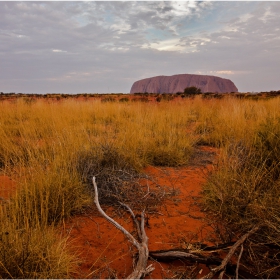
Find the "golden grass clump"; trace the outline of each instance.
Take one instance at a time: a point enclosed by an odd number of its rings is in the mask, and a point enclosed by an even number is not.
[[[33,228],[25,227],[19,228],[8,219],[4,219],[1,214],[0,239],[0,244],[1,248],[0,253],[0,279],[21,279],[25,278],[34,279],[40,279],[49,278],[53,279],[62,278],[71,278],[71,275],[76,272],[78,262],[77,261],[77,257],[68,249],[67,238],[60,236],[56,230],[50,227],[46,228]]]
[[[65,246],[65,239],[52,229],[74,214],[83,212],[92,202],[92,191],[89,184],[88,178],[95,175],[105,191],[110,189],[108,185],[116,188],[125,184],[125,188],[147,164],[172,165],[185,164],[190,156],[195,140],[185,130],[189,115],[187,106],[179,102],[175,111],[167,104],[154,104],[138,102],[103,102],[99,99],[85,102],[71,99],[55,100],[32,100],[32,102],[19,98],[12,101],[4,101],[0,103],[1,114],[0,119],[0,164],[1,174],[9,176],[16,182],[18,192],[5,204],[0,206],[2,223],[0,232],[1,236],[0,274],[2,278],[70,278],[75,263]]]
[[[226,225],[231,238],[236,238],[257,223],[261,223],[261,229],[250,239],[251,247],[244,254],[257,270],[257,276],[279,278],[280,263],[278,253],[272,250],[280,247],[279,232],[280,211],[279,207],[280,115],[279,111],[280,99],[261,100],[239,99],[229,96],[219,99],[210,99],[199,96],[192,98],[174,98],[170,101],[156,102],[133,102],[129,100],[118,102],[110,97],[82,100],[62,98],[56,100],[24,99],[7,100],[0,102],[0,175],[7,175],[17,183],[17,193],[6,203],[0,206],[0,215],[1,221],[0,240],[2,248],[0,255],[0,277],[5,278],[62,278],[71,277],[75,264],[75,257],[71,257],[65,239],[57,233],[57,226],[76,213],[83,213],[92,203],[91,176],[96,176],[100,192],[101,201],[110,203],[123,197],[125,203],[133,197],[133,192],[138,186],[133,181],[141,177],[141,171],[146,165],[178,166],[187,164],[196,145],[212,145],[220,148],[220,155],[216,170],[204,188],[204,204]],[[150,101],[148,97],[141,101]]]
[[[255,268],[255,276],[269,278],[279,278],[280,274],[280,258],[279,254],[280,242],[280,228],[279,224],[280,220],[280,208],[279,204],[280,190],[280,149],[280,114],[275,104],[279,105],[279,99],[272,101],[265,101],[255,104],[255,111],[251,111],[252,115],[258,116],[253,123],[251,118],[247,121],[251,124],[251,129],[246,125],[240,126],[244,129],[248,129],[248,135],[244,133],[244,137],[232,137],[231,141],[227,141],[224,145],[217,165],[217,169],[212,175],[208,182],[204,187],[204,198],[207,208],[221,220],[224,222],[224,228],[222,234],[225,239],[230,238],[237,238],[243,233],[248,231],[255,225],[260,225],[260,229],[250,240],[250,245],[245,253],[245,264]],[[244,119],[246,110],[242,108],[241,112]],[[247,101],[244,105],[246,109],[248,105]]]

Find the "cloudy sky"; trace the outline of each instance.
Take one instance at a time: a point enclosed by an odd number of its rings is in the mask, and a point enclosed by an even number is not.
[[[134,81],[141,79],[160,75],[189,74],[202,74],[218,76],[231,79],[241,92],[280,90],[280,2],[254,1],[246,2],[195,1],[165,2],[153,1],[137,2],[133,1],[119,2],[96,1],[78,2],[0,2],[0,92],[46,93],[97,93],[119,92],[128,93]]]

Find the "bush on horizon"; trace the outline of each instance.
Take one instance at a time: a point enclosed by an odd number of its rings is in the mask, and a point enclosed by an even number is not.
[[[186,87],[184,90],[184,94],[189,95],[198,95],[202,93],[200,88],[194,87],[196,86],[192,86],[190,87]]]

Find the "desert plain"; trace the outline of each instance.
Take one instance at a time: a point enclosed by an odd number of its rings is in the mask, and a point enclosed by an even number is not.
[[[279,235],[280,210],[279,205],[280,115],[279,108],[280,102],[279,91],[258,94],[202,94],[195,96],[180,94],[111,94],[107,95],[89,94],[73,95],[53,94],[43,95],[1,94],[0,99],[0,213],[1,217],[0,240],[0,277],[6,278],[127,278],[135,269],[139,254],[136,248],[121,231],[102,217],[94,202],[95,195],[92,180],[95,176],[99,192],[99,201],[103,210],[140,242],[135,224],[142,222],[148,239],[149,258],[147,264],[155,269],[142,275],[145,279],[186,278],[280,278]],[[163,258],[159,253],[167,253]],[[129,210],[135,214],[134,219]]]

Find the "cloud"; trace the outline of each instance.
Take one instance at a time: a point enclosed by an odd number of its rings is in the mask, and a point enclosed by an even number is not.
[[[61,53],[65,53],[68,51],[56,49],[53,49],[52,52]]]
[[[280,62],[280,25],[279,20],[280,2],[242,2],[198,1],[138,2],[134,1],[114,2],[89,1],[85,2],[57,2],[0,2],[0,58],[1,62],[0,75],[1,91],[36,92],[109,92],[129,92],[130,87],[135,80],[152,76],[185,73],[197,73],[222,76],[233,79],[239,89],[244,91],[253,90],[280,89],[278,74]]]

